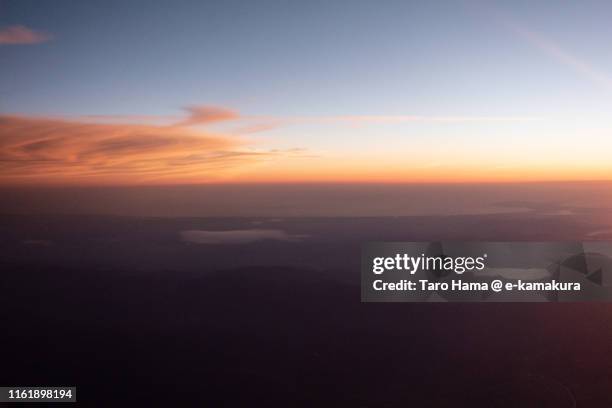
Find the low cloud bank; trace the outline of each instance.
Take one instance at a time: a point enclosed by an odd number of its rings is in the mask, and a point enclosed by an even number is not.
[[[181,241],[199,244],[243,244],[266,240],[271,240],[293,242],[300,241],[307,236],[303,235],[289,234],[282,230],[270,229],[250,229],[246,230],[215,231],[197,230],[190,230],[180,232]]]

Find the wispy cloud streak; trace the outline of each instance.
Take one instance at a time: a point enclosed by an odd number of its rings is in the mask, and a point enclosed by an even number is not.
[[[589,63],[577,57],[564,49],[558,44],[542,35],[527,29],[515,23],[505,23],[509,28],[533,46],[539,49],[560,63],[570,68],[596,84],[612,90],[612,78]]]
[[[346,116],[310,117],[293,117],[283,119],[290,122],[308,122],[331,123],[366,124],[379,124],[394,123],[417,122],[488,122],[505,122],[528,121],[540,120],[541,118],[535,117],[503,116],[499,117],[491,116],[430,116],[408,115],[344,115]]]
[[[52,36],[46,33],[35,31],[27,27],[19,25],[15,25],[9,26],[0,29],[0,45],[23,45],[43,43],[51,40]]]
[[[238,112],[225,108],[213,106],[189,106],[184,109],[189,113],[188,117],[177,124],[183,126],[207,124],[238,119],[240,116]]]
[[[187,127],[230,122],[237,127],[231,132],[237,134],[244,134],[267,131],[286,125],[305,124],[346,124],[350,125],[371,124],[418,123],[422,122],[428,123],[495,122],[525,122],[542,120],[542,117],[528,116],[490,116],[448,115],[444,116],[426,115],[341,115],[319,116],[283,116],[244,114],[228,108],[207,105],[205,106],[189,106],[184,109],[187,116],[116,115],[95,115],[83,116],[78,119],[89,121],[101,121],[109,123],[127,123],[152,122],[180,127]]]

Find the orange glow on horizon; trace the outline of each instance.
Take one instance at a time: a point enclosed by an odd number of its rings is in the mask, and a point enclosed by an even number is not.
[[[560,155],[541,160],[526,155],[519,161],[508,155],[496,157],[478,152],[455,152],[449,157],[444,157],[434,149],[427,150],[411,161],[400,152],[361,154],[332,153],[316,154],[303,149],[254,149],[254,142],[238,136],[196,131],[183,123],[201,123],[233,119],[239,115],[231,111],[212,108],[192,108],[192,116],[183,122],[169,125],[147,125],[112,123],[97,123],[19,116],[0,116],[0,185],[151,185],[215,183],[463,183],[558,181],[591,181],[612,179],[612,164],[594,165],[587,162],[571,161]]]

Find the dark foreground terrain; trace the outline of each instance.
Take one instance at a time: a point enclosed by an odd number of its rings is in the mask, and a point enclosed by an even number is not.
[[[2,223],[0,318],[2,322],[0,385],[76,385],[81,406],[343,406],[368,407],[611,407],[612,399],[612,304],[361,304],[358,282],[359,246],[365,240],[429,239],[434,236],[446,239],[489,239],[494,235],[508,239],[545,239],[556,232],[575,240],[600,227],[588,221],[535,215],[527,227],[517,228],[516,216],[446,217],[409,217],[394,219],[306,219],[264,220],[226,219],[143,219],[124,217],[84,217],[3,216]],[[181,231],[244,230],[248,228],[283,230],[287,235],[252,242],[205,244],[182,240]]]

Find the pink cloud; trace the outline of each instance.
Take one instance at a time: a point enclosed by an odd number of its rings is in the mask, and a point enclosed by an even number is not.
[[[123,184],[158,183],[171,181],[184,182],[202,182],[222,180],[251,165],[279,157],[309,157],[304,149],[270,150],[254,149],[246,146],[246,140],[236,135],[208,132],[175,125],[112,123],[0,114],[0,184],[44,183]]]
[[[221,169],[232,168],[255,160],[261,156],[245,154],[241,140],[232,137],[192,131],[188,129],[164,126],[93,123],[44,118],[0,115],[0,183],[33,181],[41,183],[48,182],[96,181],[101,182],[144,182],[166,178],[207,180],[222,175]]]
[[[240,117],[239,113],[233,110],[221,107],[209,106],[189,106],[184,109],[190,114],[185,120],[181,121],[178,125],[188,126],[191,125],[206,124],[216,122],[234,120],[239,119]]]
[[[51,40],[52,36],[46,33],[38,32],[24,26],[18,25],[14,25],[0,29],[0,45],[14,45],[37,44]]]

